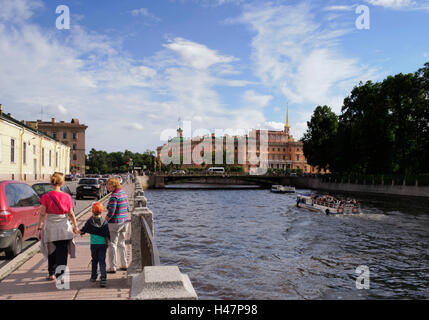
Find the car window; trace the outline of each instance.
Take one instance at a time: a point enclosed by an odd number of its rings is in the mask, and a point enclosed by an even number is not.
[[[12,208],[16,207],[17,205],[18,200],[17,200],[19,197],[19,190],[17,190],[16,186],[15,188],[16,184],[7,184],[5,187],[5,189],[6,199],[9,207]]]
[[[98,180],[96,179],[81,179],[79,182],[79,184],[98,184]]]
[[[47,193],[53,190],[52,186],[49,184],[35,184],[37,185],[33,185],[33,188],[39,196],[40,197],[46,193]]]
[[[40,205],[40,199],[36,192],[29,186],[25,184],[17,184],[17,186],[20,192],[19,198],[17,203],[19,207],[28,207]]]
[[[13,198],[11,196],[11,201],[9,205],[11,207],[30,207],[40,205],[40,201],[39,197],[33,188],[25,184],[11,184],[6,187],[6,189],[10,188],[10,194]]]

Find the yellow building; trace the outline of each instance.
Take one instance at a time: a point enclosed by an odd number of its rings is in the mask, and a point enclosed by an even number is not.
[[[70,147],[28,126],[12,117],[10,114],[4,114],[0,103],[0,180],[17,180],[30,183],[37,181],[46,181],[55,172],[61,172],[65,174],[70,173]]]

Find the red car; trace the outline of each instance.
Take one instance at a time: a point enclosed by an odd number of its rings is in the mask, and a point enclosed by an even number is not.
[[[16,181],[0,181],[0,250],[4,250],[7,258],[12,258],[19,254],[22,250],[22,241],[30,238],[37,237],[38,230],[37,229],[38,220],[41,209],[40,199],[34,190],[27,184]]]

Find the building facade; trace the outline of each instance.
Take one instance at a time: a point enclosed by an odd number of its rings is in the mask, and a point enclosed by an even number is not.
[[[22,121],[18,121],[9,114],[3,113],[1,104],[0,107],[0,180],[17,180],[30,183],[37,181],[47,181],[54,172],[60,172],[66,174],[70,171],[70,147],[35,129],[27,125]]]
[[[72,119],[70,123],[62,121],[58,122],[54,117],[50,122],[44,122],[40,120],[35,121],[27,121],[26,124],[43,133],[54,138],[55,139],[60,141],[65,145],[69,146],[71,150],[70,157],[71,162],[70,165],[70,172],[77,173],[85,174],[86,153],[85,132],[88,127],[86,125],[80,124],[78,119]]]
[[[227,141],[231,138],[233,139],[234,157],[234,164],[241,165],[245,172],[249,172],[253,166],[249,160],[254,155],[259,158],[266,159],[267,168],[271,169],[294,170],[299,170],[304,173],[317,173],[317,168],[308,165],[303,150],[303,141],[295,141],[293,137],[290,133],[290,128],[288,120],[288,109],[287,107],[286,118],[286,123],[283,131],[263,130],[251,130],[249,134],[243,137],[236,136],[232,137],[216,137],[214,135],[203,137],[197,137],[192,139],[183,137],[181,127],[177,131],[177,137],[173,138],[166,144],[157,148],[158,167],[162,159],[170,158],[175,154],[180,154],[180,160],[172,163],[180,163],[180,167],[189,169],[195,167],[207,166],[209,158],[211,158],[211,162],[210,166],[215,166],[218,161],[214,161],[212,154],[221,148],[225,154],[228,150]],[[264,135],[267,142],[265,148],[261,148],[261,136]],[[204,153],[209,153],[209,155],[201,165],[201,157],[204,157]],[[192,163],[189,162],[190,155],[192,155]],[[209,142],[204,148],[204,141]],[[261,152],[265,153],[261,158]],[[188,157],[188,161],[182,161]],[[226,164],[225,160],[222,164]]]

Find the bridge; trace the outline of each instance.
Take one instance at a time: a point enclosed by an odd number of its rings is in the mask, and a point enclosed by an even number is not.
[[[269,188],[273,185],[281,184],[282,185],[293,185],[296,177],[292,176],[266,175],[253,175],[238,173],[227,173],[223,174],[215,173],[195,173],[191,174],[158,174],[149,176],[148,183],[150,188],[163,189],[166,185],[177,184],[197,184],[220,185],[235,185],[258,186],[262,188]]]

